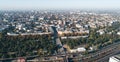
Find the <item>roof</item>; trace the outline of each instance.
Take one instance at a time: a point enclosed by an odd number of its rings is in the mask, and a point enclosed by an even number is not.
[[[119,60],[120,60],[120,54],[113,56]]]

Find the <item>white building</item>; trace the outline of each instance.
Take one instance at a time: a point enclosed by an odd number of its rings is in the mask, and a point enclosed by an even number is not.
[[[120,54],[118,55],[116,55],[109,58],[109,62],[120,62]]]
[[[87,50],[83,47],[81,47],[76,49],[78,50],[76,51],[81,52],[85,52]]]
[[[85,52],[87,50],[83,47],[80,47],[76,49],[71,49],[70,52],[72,53],[81,52]]]
[[[72,53],[76,53],[77,51],[77,49],[73,49],[69,51]]]

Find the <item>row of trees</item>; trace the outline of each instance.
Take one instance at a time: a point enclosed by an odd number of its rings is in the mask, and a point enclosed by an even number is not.
[[[106,33],[102,35],[101,35],[95,31],[98,31],[95,29],[91,29],[90,32],[89,36],[86,38],[81,38],[83,37],[76,39],[62,39],[62,43],[65,44],[69,45],[71,47],[69,48],[74,48],[75,47],[83,44],[86,45],[87,50],[90,46],[97,46],[98,48],[98,49],[103,47],[114,42],[119,41],[120,41],[120,36],[114,33],[110,34]]]
[[[0,34],[0,58],[11,58],[21,56],[26,56],[37,55],[35,54],[40,55],[48,55],[53,54],[56,49],[57,49],[55,43],[54,43],[52,38],[52,34],[46,35],[37,35],[21,36],[23,35],[15,36],[8,36],[6,35],[7,31],[9,31],[12,29],[7,29],[3,31]],[[120,36],[116,35],[116,33],[114,33],[116,30],[117,29],[119,28],[120,23],[116,23],[116,24],[110,27],[107,27],[106,29],[107,31],[105,32],[109,32],[113,30],[115,31],[112,34],[110,34],[106,33],[102,35],[101,35],[95,31],[99,30],[97,29],[90,29],[90,32],[88,37],[86,38],[70,39],[64,39],[60,40],[62,41],[62,44],[66,44],[70,46],[70,48],[73,48],[80,45],[85,44],[87,49],[91,46],[97,46],[99,48],[103,47],[116,41],[120,41]],[[66,34],[63,36],[74,36],[71,34]],[[75,33],[74,35],[79,35],[77,34]],[[78,34],[80,35],[82,34]]]
[[[69,37],[70,36],[87,36],[89,34],[87,33],[79,33],[74,32],[70,33],[64,33],[61,35],[59,35],[64,37],[65,36]]]
[[[0,33],[0,58],[12,58],[22,56],[26,56],[37,55],[41,55],[41,52],[44,56],[45,55],[53,54],[55,49],[55,44],[53,42],[51,36],[53,35],[35,35],[21,36],[22,35],[16,36],[8,36],[4,34],[6,33]],[[43,54],[43,52],[45,53],[47,54]]]

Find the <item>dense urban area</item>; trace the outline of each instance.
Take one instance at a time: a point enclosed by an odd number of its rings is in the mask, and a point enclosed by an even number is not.
[[[104,62],[104,61],[108,62],[108,58],[113,55],[119,53],[120,53],[120,11],[118,10],[70,10],[34,10],[30,11],[0,11],[0,61],[12,61],[14,62],[20,58],[25,59],[25,61],[29,61],[50,62],[56,61],[61,62]]]

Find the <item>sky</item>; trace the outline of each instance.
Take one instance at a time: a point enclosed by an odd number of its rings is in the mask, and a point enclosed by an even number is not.
[[[75,9],[84,8],[120,8],[120,0],[0,0],[0,9],[4,10],[5,9],[52,9],[50,8],[57,9],[72,9],[77,8]]]

